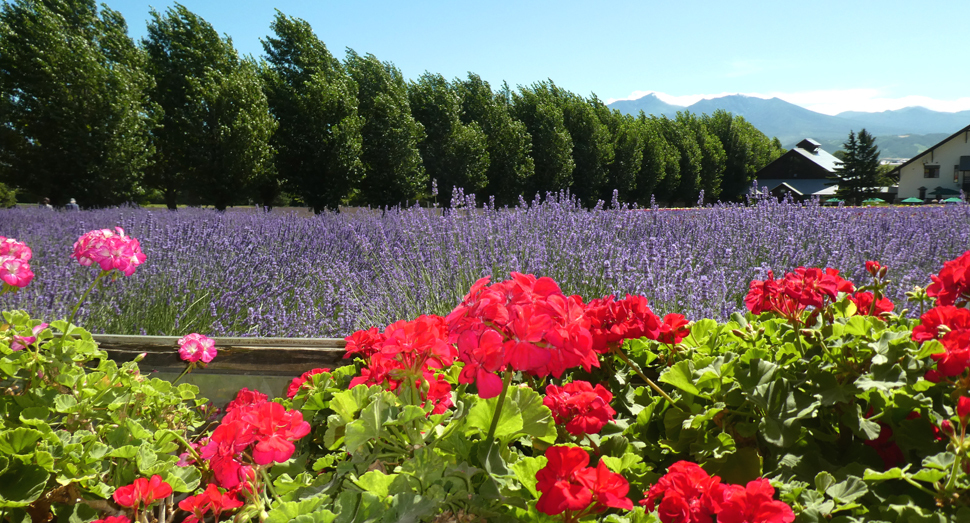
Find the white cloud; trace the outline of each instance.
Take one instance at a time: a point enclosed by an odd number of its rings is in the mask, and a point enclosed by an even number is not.
[[[610,99],[608,103],[619,100],[634,100],[652,93],[664,102],[676,105],[688,106],[702,99],[712,99],[734,94],[763,98],[775,97],[816,112],[832,115],[847,111],[878,112],[916,106],[921,106],[935,111],[952,112],[970,110],[970,97],[964,97],[953,100],[941,100],[919,95],[913,95],[895,98],[884,96],[880,89],[868,88],[859,89],[825,90],[794,92],[703,94],[676,96],[654,91],[636,91],[626,98]]]

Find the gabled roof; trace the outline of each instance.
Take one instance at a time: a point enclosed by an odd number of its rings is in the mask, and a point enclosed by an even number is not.
[[[836,169],[841,165],[841,161],[831,154],[821,148],[819,142],[807,137],[801,141],[791,149],[765,166],[756,173],[756,179],[763,176],[767,179],[793,178],[809,178],[824,179],[829,178],[836,173]],[[818,167],[807,170],[793,167],[799,165],[799,161],[792,164],[793,160],[807,160]]]
[[[921,158],[927,154],[932,152],[937,148],[946,143],[954,139],[963,133],[970,132],[970,125],[968,125],[919,154],[894,168],[892,172],[894,173],[899,172],[905,167]]]
[[[785,186],[789,190],[796,193],[801,196],[816,195],[822,196],[834,194],[837,188],[831,180],[823,179],[759,179],[755,181],[759,187],[765,187],[771,192],[781,186]]]
[[[838,165],[842,162],[837,158],[823,149],[819,148],[813,152],[806,150],[801,147],[796,146],[793,150],[824,168],[830,172],[834,173]]]

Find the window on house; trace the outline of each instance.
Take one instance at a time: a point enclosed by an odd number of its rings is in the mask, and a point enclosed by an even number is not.
[[[938,165],[934,166],[930,165],[924,165],[924,178],[940,178],[940,168]]]

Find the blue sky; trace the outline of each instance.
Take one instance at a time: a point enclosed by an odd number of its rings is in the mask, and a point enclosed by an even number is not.
[[[428,71],[453,79],[474,71],[496,88],[505,80],[513,88],[549,78],[563,88],[584,95],[595,94],[606,101],[639,97],[651,91],[671,103],[686,105],[701,98],[738,93],[766,97],[774,96],[829,115],[845,110],[876,111],[919,105],[942,111],[970,110],[970,70],[964,57],[970,41],[964,30],[970,15],[970,2],[949,0],[817,1],[813,2],[673,0],[577,2],[536,0],[473,2],[447,1],[185,0],[181,3],[213,25],[218,32],[229,35],[239,52],[258,56],[276,9],[307,21],[333,54],[342,60],[346,47],[393,63],[411,80]],[[133,37],[143,37],[151,5],[161,12],[175,3],[164,0],[108,0],[106,5],[124,14]]]

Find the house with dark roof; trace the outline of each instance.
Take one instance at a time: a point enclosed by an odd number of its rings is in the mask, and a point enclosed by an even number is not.
[[[960,191],[970,194],[970,125],[969,125],[895,168],[892,172],[899,176],[899,198],[944,199],[961,195]]]
[[[842,161],[821,148],[820,143],[807,137],[784,154],[757,172],[755,176],[758,189],[764,188],[777,197],[790,193],[797,201],[816,196],[824,199],[834,196],[837,187],[832,178]]]

